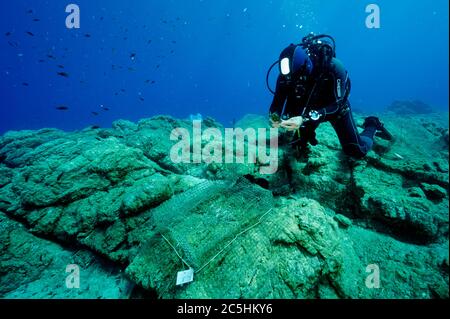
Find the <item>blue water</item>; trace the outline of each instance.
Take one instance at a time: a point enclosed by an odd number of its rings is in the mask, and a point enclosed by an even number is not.
[[[226,125],[247,113],[267,113],[272,98],[265,86],[266,71],[284,47],[299,40],[310,32],[332,34],[337,40],[338,56],[349,70],[353,85],[351,100],[354,107],[369,112],[382,110],[395,99],[419,99],[441,110],[448,110],[448,0],[423,1],[411,0],[235,0],[131,0],[72,0],[81,8],[81,30],[69,30],[65,26],[67,0],[3,0],[0,5],[0,131],[54,127],[71,130],[93,125],[108,126],[115,120],[121,118],[135,121],[157,114],[168,114],[179,118],[199,113],[205,116],[212,116]],[[367,29],[365,7],[371,3],[377,3],[381,10],[381,29]],[[69,106],[69,111],[57,111],[56,106]],[[66,72],[70,77],[58,76],[56,72]]]

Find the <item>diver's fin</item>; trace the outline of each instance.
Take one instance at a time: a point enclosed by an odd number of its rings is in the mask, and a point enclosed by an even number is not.
[[[390,141],[394,139],[393,135],[387,130],[382,122],[376,117],[372,116],[367,118],[366,117],[364,124],[364,128],[371,126],[375,127],[377,131],[375,135],[383,139]]]
[[[379,127],[379,128],[376,134],[376,136],[385,140],[386,140],[390,141],[394,139],[393,135],[387,130],[383,124]]]

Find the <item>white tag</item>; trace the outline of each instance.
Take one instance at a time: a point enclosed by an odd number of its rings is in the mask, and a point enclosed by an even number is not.
[[[183,285],[183,284],[192,282],[194,279],[194,271],[191,267],[191,269],[185,271],[181,271],[177,273],[177,280],[176,285]]]

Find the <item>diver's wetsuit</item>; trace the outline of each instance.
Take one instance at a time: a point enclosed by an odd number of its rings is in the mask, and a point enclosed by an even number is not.
[[[305,148],[309,142],[312,145],[317,145],[316,135],[315,131],[320,123],[328,121],[332,124],[337,134],[344,151],[347,155],[357,158],[362,158],[370,151],[373,145],[374,136],[377,131],[376,127],[367,126],[363,133],[359,134],[355,124],[348,99],[351,88],[351,82],[349,78],[348,73],[341,62],[337,59],[333,58],[328,68],[324,71],[312,75],[310,80],[306,80],[303,85],[297,85],[295,81],[289,81],[281,75],[278,79],[275,96],[270,109],[271,114],[276,113],[282,118],[289,118],[308,115],[310,111],[314,110],[319,112],[323,116],[317,121],[312,121],[306,122],[300,130],[300,139],[297,144],[300,148]]]

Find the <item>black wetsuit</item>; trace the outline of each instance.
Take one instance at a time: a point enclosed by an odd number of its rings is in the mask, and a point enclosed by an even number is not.
[[[302,148],[306,147],[309,142],[312,145],[317,145],[315,130],[323,122],[329,121],[335,130],[345,153],[353,157],[362,158],[372,149],[374,136],[377,130],[375,127],[368,127],[360,135],[355,124],[348,99],[351,88],[351,84],[348,73],[341,62],[337,59],[333,58],[329,66],[324,70],[311,75],[307,80],[298,82],[296,81],[290,81],[280,75],[277,82],[276,94],[270,109],[271,114],[276,113],[282,118],[290,118],[298,116],[307,116],[311,110],[317,111],[322,115],[319,121],[307,121],[300,130],[300,138],[296,145]]]

